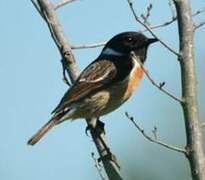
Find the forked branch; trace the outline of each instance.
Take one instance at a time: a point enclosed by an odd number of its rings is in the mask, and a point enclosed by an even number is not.
[[[159,141],[157,137],[155,134],[155,138],[153,138],[146,133],[143,128],[140,127],[136,122],[132,116],[131,116],[126,112],[125,114],[126,116],[133,124],[145,138],[151,142],[158,144],[168,149],[178,152],[185,154],[188,152],[185,149],[174,146],[166,143],[160,140]]]
[[[85,44],[73,45],[70,47],[73,49],[79,49],[94,48],[100,47],[105,45],[107,43],[105,42],[100,42],[98,43]],[[166,21],[159,24],[153,25],[149,25],[149,28],[153,30],[153,29],[157,29],[160,28],[165,27],[172,24],[177,20],[176,16],[174,16],[174,12],[171,19]],[[194,14],[193,12],[192,17],[194,17],[198,15],[200,15],[200,14],[205,12],[205,7],[201,8],[203,9],[197,10]],[[201,27],[203,25],[204,25],[202,21],[201,23],[197,24],[196,23],[196,28],[194,29],[197,29]],[[142,30],[140,30],[140,32],[144,32],[149,31],[146,28]]]
[[[159,84],[156,82],[155,81],[149,74],[147,70],[145,69],[143,64],[138,60],[133,52],[131,52],[130,56],[133,56],[131,57],[137,60],[140,65],[148,79],[151,83],[161,91],[176,101],[180,103],[183,103],[184,100],[177,97],[173,94],[164,88],[165,82],[159,83]]]
[[[78,1],[76,0],[60,0],[60,1],[54,4],[54,8],[55,10],[66,5],[67,4],[71,3],[75,1]]]
[[[56,45],[57,46],[62,58],[64,79],[66,76],[65,77],[65,72],[64,70],[66,69],[72,83],[76,80],[79,74],[78,68],[73,54],[71,48],[71,47],[63,31],[63,29],[60,23],[56,13],[55,10],[56,8],[68,3],[70,1],[61,1],[61,4],[57,4],[57,6],[49,2],[49,0],[40,0],[34,1],[32,0],[32,2],[40,14],[47,24],[50,31],[52,37]],[[114,161],[108,158],[106,158],[108,154],[112,153],[106,149],[107,145],[104,140],[105,136],[103,133],[99,134],[94,134],[93,131],[90,131],[94,142],[97,148],[99,153],[106,172],[109,178],[113,180],[122,180],[122,177],[121,177],[119,172],[119,168]],[[87,123],[89,127],[96,128],[96,119],[91,119],[93,120],[87,120]]]
[[[130,9],[134,16],[136,21],[146,28],[152,35],[154,37],[159,40],[159,42],[171,52],[177,56],[178,57],[180,56],[179,52],[178,52],[175,50],[162,40],[161,41],[161,37],[160,39],[159,36],[155,34],[149,26],[149,25],[146,24],[142,22],[138,16],[137,15],[133,7],[133,4],[131,0],[127,0],[127,1],[129,5]]]

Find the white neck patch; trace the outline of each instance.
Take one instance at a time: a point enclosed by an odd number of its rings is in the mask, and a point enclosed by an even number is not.
[[[117,51],[111,48],[105,48],[102,53],[104,55],[118,56],[122,56],[125,55],[125,54]]]

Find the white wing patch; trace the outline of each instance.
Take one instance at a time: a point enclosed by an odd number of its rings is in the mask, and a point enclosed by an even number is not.
[[[104,55],[108,55],[117,56],[121,56],[125,55],[125,54],[117,51],[111,48],[105,48],[102,53]]]
[[[102,81],[107,78],[105,77],[108,76],[110,72],[109,71],[105,71],[107,72],[105,73],[100,77],[96,79],[92,80],[88,80],[85,78],[80,79],[79,82],[85,82],[94,83]]]

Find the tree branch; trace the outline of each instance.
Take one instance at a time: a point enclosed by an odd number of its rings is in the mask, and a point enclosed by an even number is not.
[[[95,166],[99,175],[100,176],[102,180],[106,180],[106,179],[103,174],[102,169],[103,171],[101,164],[100,165],[97,158],[95,158],[95,155],[93,151],[91,154],[93,161],[94,159]]]
[[[100,47],[105,45],[107,43],[105,42],[101,42],[99,43],[87,44],[71,45],[71,48],[74,49],[79,49],[94,48]],[[151,30],[152,29],[157,29],[163,27],[165,27],[172,24],[173,23],[177,20],[176,16],[173,16],[171,19],[165,22],[159,23],[161,24],[151,25],[149,26]],[[203,9],[197,10],[194,14],[193,12],[192,17],[194,17],[204,12],[205,12],[205,7],[201,8]],[[142,30],[140,30],[140,32],[144,32],[149,31],[146,28]]]
[[[47,24],[50,31],[52,37],[62,57],[63,62],[68,74],[70,78],[72,83],[76,80],[79,74],[78,68],[73,54],[69,43],[67,39],[64,34],[63,29],[60,23],[56,13],[55,10],[55,6],[47,0],[37,0],[38,6],[39,8],[40,6],[40,12],[43,16]],[[119,167],[115,164],[117,163],[111,159],[107,158],[106,158],[108,154],[110,155],[110,151],[108,152],[105,146],[107,146],[104,141],[105,136],[102,132],[100,135],[97,135],[91,131],[90,131],[101,158],[106,172],[109,178],[113,180],[122,180],[122,176],[121,178],[119,171]],[[93,126],[91,127],[96,128],[96,123],[92,123],[96,121],[96,119],[95,119],[91,119],[93,120],[87,120],[88,127],[89,126]]]
[[[108,176],[110,180],[121,180],[123,179],[120,174],[120,168],[118,163],[114,155],[111,153],[109,148],[105,142],[105,134],[103,133],[99,134],[97,133],[96,135],[95,131],[92,131],[92,129],[96,129],[97,123],[98,120],[95,118],[87,120],[86,120],[88,125],[91,129],[90,130],[91,135],[96,146],[99,154],[100,154],[100,158],[99,161],[102,161],[103,165]]]
[[[134,7],[133,9],[133,4],[131,0],[127,0],[127,1],[132,12],[134,16],[136,21],[146,28],[152,35],[154,37],[159,40],[160,43],[171,52],[177,56],[180,56],[180,54],[175,50],[168,45],[157,36],[148,25],[142,22],[135,12]]]
[[[205,12],[205,7],[202,7],[202,8],[198,10],[193,14],[192,13],[192,17],[194,17],[204,12]]]
[[[148,20],[151,15],[151,11],[153,6],[151,2],[147,7],[146,14],[141,14],[141,18],[143,19],[143,23],[145,24],[149,24]]]
[[[143,64],[139,61],[138,60],[138,58],[136,58],[134,53],[132,51],[130,55],[133,56],[131,57],[137,60],[140,65],[143,70],[143,71],[147,77],[150,82],[161,91],[176,101],[180,103],[183,103],[184,100],[177,97],[167,90],[162,87],[165,85],[165,82],[159,83],[159,84],[155,82],[155,80],[151,77],[146,69],[145,69]]]
[[[202,122],[201,124],[201,128],[204,128],[205,126],[205,122]]]
[[[55,10],[69,3],[71,3],[77,0],[60,0],[59,2],[55,3],[54,8]]]
[[[87,44],[77,45],[72,45],[71,48],[74,49],[83,49],[90,48],[94,48],[98,47],[103,46],[107,43],[106,42],[102,42],[100,43]]]
[[[62,27],[60,24],[56,14],[55,13],[53,6],[53,4],[49,3],[48,0],[37,0],[38,4],[41,10],[41,12],[45,18],[44,19],[48,26],[52,37],[59,51],[66,66],[67,72],[69,74],[72,83],[76,80],[79,73],[79,71],[73,54],[69,45],[69,43],[67,39],[64,34]]]
[[[194,25],[194,28],[193,26],[194,31],[195,31],[201,27],[205,25],[205,21],[203,21],[199,23]]]
[[[176,147],[172,145],[170,145],[161,141],[157,139],[157,136],[154,137],[156,138],[153,138],[146,134],[143,128],[142,128],[137,124],[132,116],[131,116],[126,112],[125,114],[126,116],[134,125],[145,138],[151,142],[158,144],[168,149],[178,152],[185,154],[188,152],[185,149]]]
[[[193,179],[196,180],[205,180],[205,159],[204,155],[202,135],[201,128],[201,124],[199,120],[198,105],[197,101],[196,80],[195,63],[194,54],[193,29],[193,25],[191,12],[191,8],[189,0],[174,0],[175,8],[176,6],[177,16],[178,27],[179,35],[179,39],[181,56],[179,60],[180,64],[181,71],[182,85],[182,96],[185,102],[181,104],[182,106],[184,116],[184,120],[186,131],[186,137],[187,143],[186,148],[188,152],[187,157],[189,161]]]
[[[173,2],[173,0],[169,0],[168,4],[170,8],[172,16],[172,19],[176,19],[176,12]]]

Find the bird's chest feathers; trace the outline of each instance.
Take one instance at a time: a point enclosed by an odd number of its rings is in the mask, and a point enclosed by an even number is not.
[[[127,82],[126,81],[127,86],[126,84],[126,89],[123,99],[128,99],[136,88],[138,86],[139,82],[143,75],[143,69],[142,69],[140,64],[139,64],[137,59],[132,59],[133,63],[133,68],[129,76],[126,80]]]

